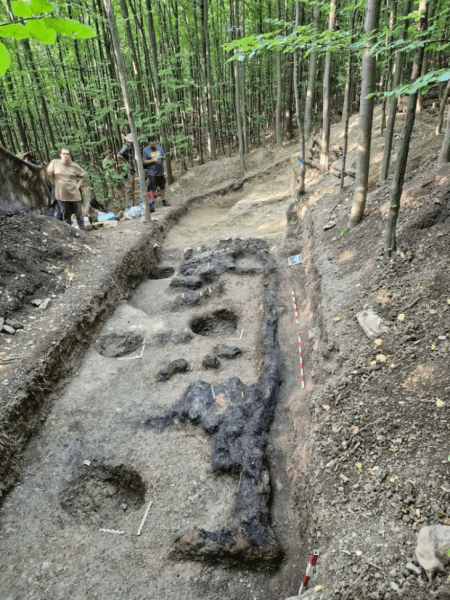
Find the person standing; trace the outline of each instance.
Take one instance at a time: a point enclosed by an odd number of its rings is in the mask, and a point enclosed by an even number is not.
[[[53,159],[49,164],[46,172],[49,179],[55,190],[55,197],[61,210],[63,215],[63,219],[66,223],[71,224],[71,215],[75,214],[78,225],[81,230],[85,229],[84,219],[82,215],[82,200],[80,190],[87,174],[81,167],[72,160],[72,155],[70,150],[66,148],[62,148],[60,152],[60,159]]]
[[[147,167],[148,185],[148,190],[147,195],[149,199],[149,203],[152,204],[157,196],[157,188],[161,189],[160,190],[162,202],[162,206],[167,207],[171,205],[165,200],[165,185],[166,181],[164,175],[164,162],[165,156],[163,148],[157,144],[155,136],[150,136],[148,139],[148,144],[143,150],[142,157],[144,166]]]
[[[125,143],[117,155],[117,157],[125,166],[127,170],[124,182],[125,188],[125,198],[127,206],[134,206],[134,181],[136,168],[135,163],[133,143],[132,135],[130,134],[125,137]]]

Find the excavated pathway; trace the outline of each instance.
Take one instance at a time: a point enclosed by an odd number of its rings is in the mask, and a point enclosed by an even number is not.
[[[278,178],[267,176],[220,196],[208,195],[172,228],[159,252],[160,263],[115,310],[65,386],[47,402],[52,407],[26,450],[21,479],[2,505],[0,527],[1,598],[42,600],[105,598],[247,599],[285,598],[296,591],[308,550],[301,547],[301,530],[307,525],[298,521],[286,467],[299,427],[307,429],[307,413],[299,383],[298,354],[290,290],[294,278],[281,247],[287,208],[292,201],[294,170],[288,164]]]

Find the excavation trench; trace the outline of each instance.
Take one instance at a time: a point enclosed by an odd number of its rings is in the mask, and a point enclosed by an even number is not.
[[[26,454],[27,470],[3,505],[1,537],[4,590],[9,598],[199,598],[284,598],[296,591],[307,549],[301,548],[297,513],[286,467],[295,431],[289,410],[299,390],[287,268],[280,246],[289,196],[278,202],[279,227],[265,235],[265,215],[256,201],[246,207],[247,223],[240,208],[242,190],[222,201],[195,207],[169,233],[159,251],[160,263],[152,265],[146,277],[108,318],[73,376],[62,390]],[[254,215],[259,215],[258,227],[254,227]],[[146,514],[141,534],[136,535]]]

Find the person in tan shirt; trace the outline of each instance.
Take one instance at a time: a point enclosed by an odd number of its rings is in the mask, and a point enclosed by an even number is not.
[[[49,164],[47,168],[47,175],[55,190],[55,197],[60,207],[63,214],[63,219],[66,223],[71,224],[71,215],[75,214],[79,228],[85,230],[84,219],[82,215],[82,201],[80,189],[87,174],[79,165],[72,161],[71,151],[66,148],[62,148],[60,154],[60,159],[53,159]]]

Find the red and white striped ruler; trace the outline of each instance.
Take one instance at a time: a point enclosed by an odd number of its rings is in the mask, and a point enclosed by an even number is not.
[[[295,298],[294,289],[291,289],[292,299],[294,308],[294,312],[296,321],[297,329],[298,342],[299,352],[300,372],[302,389],[304,389],[305,385],[303,365],[302,345],[301,342],[301,334],[299,328],[299,323],[298,312]]]

